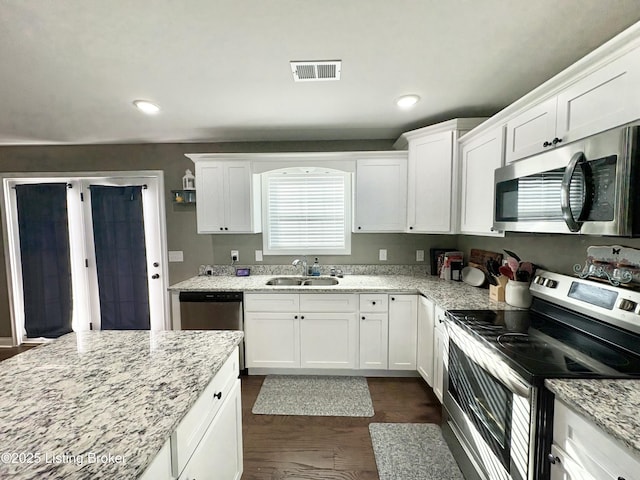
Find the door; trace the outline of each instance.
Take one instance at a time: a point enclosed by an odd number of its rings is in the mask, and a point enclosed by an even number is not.
[[[430,300],[420,295],[418,307],[418,323],[417,366],[417,370],[429,386],[433,387],[434,369],[434,335],[435,331],[434,320],[434,303]]]
[[[305,313],[300,315],[300,353],[301,357],[300,364],[302,368],[333,368],[338,369],[343,368],[352,369],[356,368],[358,341],[358,325],[355,313]]]
[[[161,238],[161,218],[157,200],[159,186],[156,178],[142,177],[86,179],[82,183],[85,227],[87,270],[89,284],[91,317],[94,329],[150,329],[158,330],[164,328],[166,286],[163,277],[163,252]]]
[[[388,369],[388,313],[361,313],[359,337],[360,348],[359,353],[360,358],[359,369],[380,369],[384,370]]]
[[[101,328],[101,310],[97,276],[90,189],[89,185],[116,187],[136,185],[146,185],[139,195],[142,205],[141,217],[144,228],[143,252],[145,273],[144,287],[137,297],[145,300],[149,310],[143,316],[148,320],[143,328],[164,329],[168,323],[165,318],[168,310],[167,279],[163,175],[158,171],[144,172],[112,172],[110,177],[98,173],[52,174],[8,174],[3,176],[3,202],[6,224],[13,338],[16,345],[40,337],[53,338],[70,330],[77,331]],[[64,328],[57,333],[50,329],[43,333],[38,331],[27,332],[25,312],[28,306],[44,298],[49,303],[60,300],[69,289],[71,306],[57,320]],[[43,255],[52,249],[53,240],[37,244],[44,265],[36,269],[36,277],[23,274],[23,256],[33,257],[32,240],[28,240],[31,250],[21,249],[21,228],[19,224],[19,210],[23,210],[30,219],[62,218],[60,207],[64,210],[64,219],[56,222],[56,229],[44,222],[42,226],[29,226],[31,238],[56,238],[54,255]],[[47,192],[48,200],[40,200],[34,204],[35,212],[24,210],[25,202],[19,209],[17,194],[20,186],[46,187],[58,185],[67,192],[57,196]],[[118,234],[121,230],[110,228],[109,233]],[[55,212],[50,208],[50,204],[60,205]],[[124,293],[131,296],[131,289],[124,288]],[[25,299],[25,288],[29,290],[29,299]],[[24,234],[24,241],[30,237]],[[40,295],[35,288],[41,288]]]

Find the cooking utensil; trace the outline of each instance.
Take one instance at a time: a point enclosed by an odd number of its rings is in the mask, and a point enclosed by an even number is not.
[[[504,265],[499,267],[499,270],[500,274],[508,278],[509,279],[513,280],[514,274],[514,272],[508,266]]]
[[[513,257],[508,257],[507,260],[508,267],[510,268],[514,275],[514,277],[519,268],[519,260],[517,260]]]
[[[518,255],[511,251],[505,249],[503,250],[508,256],[513,258],[519,262],[521,261],[521,259]]]

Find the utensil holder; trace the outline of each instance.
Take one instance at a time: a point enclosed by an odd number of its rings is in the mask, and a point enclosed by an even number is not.
[[[506,303],[512,306],[524,308],[530,307],[532,300],[532,296],[529,289],[529,282],[522,282],[511,280],[509,280],[505,288],[505,299]]]
[[[501,285],[490,285],[489,288],[489,297],[491,300],[503,302],[505,301],[505,287]]]

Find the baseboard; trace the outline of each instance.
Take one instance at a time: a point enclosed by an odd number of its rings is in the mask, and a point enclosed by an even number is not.
[[[359,369],[355,370],[347,369],[325,369],[293,368],[248,368],[248,375],[268,375],[272,374],[279,375],[320,375],[343,376],[387,377],[419,377],[418,371],[392,370],[365,370]]]
[[[11,337],[0,337],[0,348],[7,348],[16,346],[13,343],[13,338]]]

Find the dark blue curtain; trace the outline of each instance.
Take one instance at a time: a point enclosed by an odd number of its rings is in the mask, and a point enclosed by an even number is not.
[[[72,295],[67,203],[67,185],[62,183],[16,185],[17,207],[24,296],[25,328],[28,337],[40,337],[55,338],[72,331],[71,321],[72,313]]]
[[[99,291],[101,318],[101,329],[126,330],[150,328],[150,321],[144,224],[141,186],[118,187],[91,185],[91,205]]]

